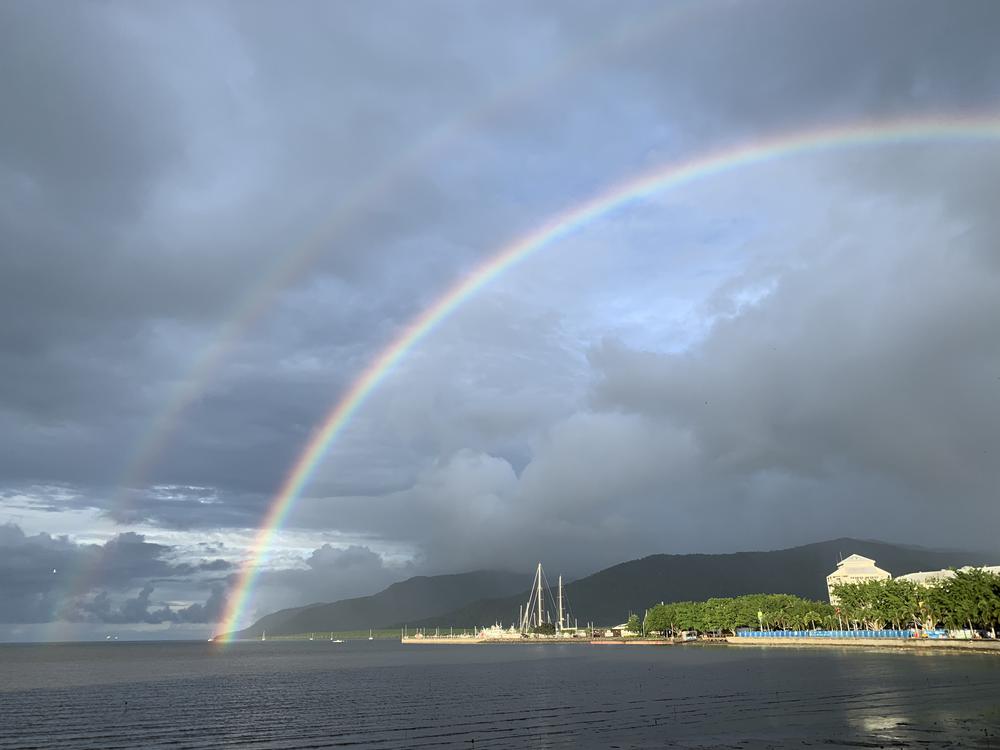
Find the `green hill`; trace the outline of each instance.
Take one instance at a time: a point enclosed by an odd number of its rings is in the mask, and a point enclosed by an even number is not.
[[[524,588],[527,581],[530,585],[530,575],[498,571],[476,571],[467,573],[435,576],[418,576],[391,585],[377,594],[329,603],[320,603],[282,610],[265,616],[249,627],[234,634],[237,639],[257,639],[264,630],[271,636],[328,631],[346,631],[393,627],[401,620],[418,620],[455,609],[479,598],[508,596]]]

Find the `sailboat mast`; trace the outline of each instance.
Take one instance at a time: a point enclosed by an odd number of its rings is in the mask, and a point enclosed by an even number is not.
[[[543,622],[542,575],[542,569],[540,561],[537,567],[537,625],[541,626]]]
[[[562,576],[559,574],[558,581],[558,627],[561,632],[564,626],[563,601],[563,593]]]

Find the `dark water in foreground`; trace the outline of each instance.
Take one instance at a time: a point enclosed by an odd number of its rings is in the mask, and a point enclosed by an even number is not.
[[[424,646],[365,641],[340,644],[316,641],[296,643],[242,643],[223,648],[206,643],[191,643],[0,646],[0,748],[240,747],[297,748],[368,746],[389,748],[704,747],[963,747],[1000,748],[1000,655],[889,653],[848,649],[769,649],[725,647],[519,646]]]

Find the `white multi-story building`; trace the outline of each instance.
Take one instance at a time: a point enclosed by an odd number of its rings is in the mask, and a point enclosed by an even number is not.
[[[857,554],[853,554],[837,563],[837,569],[826,578],[830,602],[834,605],[839,603],[833,592],[833,587],[838,584],[856,583],[871,580],[885,580],[893,578],[888,571],[879,568],[875,565],[876,561]]]
[[[951,569],[943,569],[934,571],[920,571],[898,576],[898,580],[907,580],[922,585],[930,585],[939,581],[953,577],[956,573]],[[1000,566],[965,566],[959,569],[965,571],[971,570],[975,567],[980,567],[984,570],[996,574],[1000,574]]]

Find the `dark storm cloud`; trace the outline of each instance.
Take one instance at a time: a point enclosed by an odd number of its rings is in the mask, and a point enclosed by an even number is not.
[[[446,257],[426,258],[425,247],[465,253],[465,243],[489,224],[461,222],[457,235],[448,229],[436,177],[406,165],[406,153],[432,129],[456,120],[490,93],[482,88],[490,69],[454,64],[450,55],[472,55],[463,42],[417,12],[413,46],[395,45],[387,57],[383,12],[345,19],[346,8],[316,5],[314,23],[304,25],[268,6],[178,6],[176,15],[112,6],[55,15],[29,3],[5,5],[4,84],[6,103],[2,180],[5,199],[0,349],[5,377],[0,418],[5,433],[19,435],[0,468],[10,480],[76,482],[93,485],[117,480],[130,448],[176,389],[224,319],[288,255],[311,243],[323,249],[303,288],[283,300],[291,317],[262,320],[234,354],[238,381],[228,385],[231,369],[214,371],[206,409],[193,408],[182,416],[193,432],[221,444],[237,434],[256,434],[267,413],[295,409],[295,368],[255,376],[267,393],[243,395],[241,414],[223,414],[226,395],[244,388],[245,371],[315,351],[327,368],[314,374],[310,404],[328,401],[354,367],[353,360],[428,300],[421,281],[433,273],[432,291],[455,274]],[[267,477],[253,477],[222,462],[213,482],[253,481],[257,491],[271,492],[289,456],[273,443],[296,445],[298,433],[280,432],[251,449]],[[350,223],[335,221],[340,206],[381,173],[385,185]],[[161,461],[162,481],[196,483],[181,466],[202,456],[198,447]],[[355,283],[367,278],[383,285],[382,290],[323,283],[323,273]],[[316,415],[280,421],[309,431]]]
[[[763,130],[789,130],[809,124],[924,112],[988,110],[1000,102],[996,82],[1000,74],[1000,58],[992,34],[1000,20],[1000,8],[988,1],[948,6],[930,2],[843,3],[799,2],[703,4],[697,13],[680,19],[669,44],[649,45],[623,53],[623,66],[634,65],[653,98],[674,123],[686,121],[696,132],[722,138]]]
[[[0,619],[5,623],[42,623],[57,619],[103,619],[109,622],[206,622],[205,618],[217,612],[224,589],[216,582],[207,602],[173,611],[168,607],[149,613],[150,598],[154,585],[151,581],[181,580],[197,588],[198,573],[216,574],[230,570],[231,564],[220,559],[188,563],[170,561],[170,547],[148,542],[142,535],[131,532],[122,533],[102,545],[75,543],[66,537],[55,537],[45,534],[27,535],[14,524],[0,525]],[[139,596],[116,603],[123,593],[138,586],[142,589]]]
[[[833,470],[840,459],[908,481],[928,501],[961,487],[983,498],[993,481],[992,458],[998,446],[992,429],[1000,352],[989,332],[998,313],[998,279],[960,245],[947,251],[894,253],[893,261],[872,260],[863,249],[782,280],[773,296],[758,307],[719,325],[702,350],[693,355],[667,356],[634,352],[608,344],[593,354],[603,378],[597,392],[601,404],[666,418],[692,433],[719,469],[748,473],[768,467],[814,476]]]
[[[266,4],[178,5],[173,12],[112,5],[54,15],[31,3],[6,4],[3,88],[12,117],[4,119],[4,265],[3,430],[18,436],[0,468],[11,481],[67,481],[89,485],[93,503],[105,505],[134,445],[223,318],[283,253],[293,251],[373,174],[399,163],[427,134],[509,90],[495,114],[475,119],[449,149],[413,166],[325,249],[317,269],[365,287],[323,285],[315,271],[278,319],[253,330],[237,366],[216,371],[204,399],[184,414],[181,434],[155,464],[149,483],[212,485],[231,496],[270,492],[316,420],[316,404],[326,404],[397,325],[454,276],[454,261],[497,245],[515,225],[527,226],[568,200],[560,181],[595,189],[655,153],[698,138],[708,117],[720,136],[784,123],[879,112],[886,101],[918,95],[945,107],[984,100],[998,56],[987,40],[991,5],[964,5],[961,13],[907,4],[908,24],[895,23],[904,9],[789,4],[679,6],[669,12],[650,3],[616,13],[599,3],[566,10],[513,5],[500,12],[483,4],[379,7],[308,5],[295,15]],[[304,382],[296,371],[272,365],[311,353],[326,366]],[[670,122],[671,141],[651,140],[648,101]],[[595,92],[616,92],[620,107],[609,107]],[[523,199],[537,202],[533,212],[511,211]],[[473,171],[458,171],[469,156],[480,163]]]
[[[88,600],[79,600],[60,615],[69,622],[94,622],[106,624],[150,624],[173,623],[204,624],[217,622],[222,616],[225,606],[225,587],[219,584],[213,585],[206,601],[175,609],[168,605],[154,608],[150,598],[155,590],[153,585],[147,583],[134,598],[127,598],[116,605],[106,591],[101,591]]]

